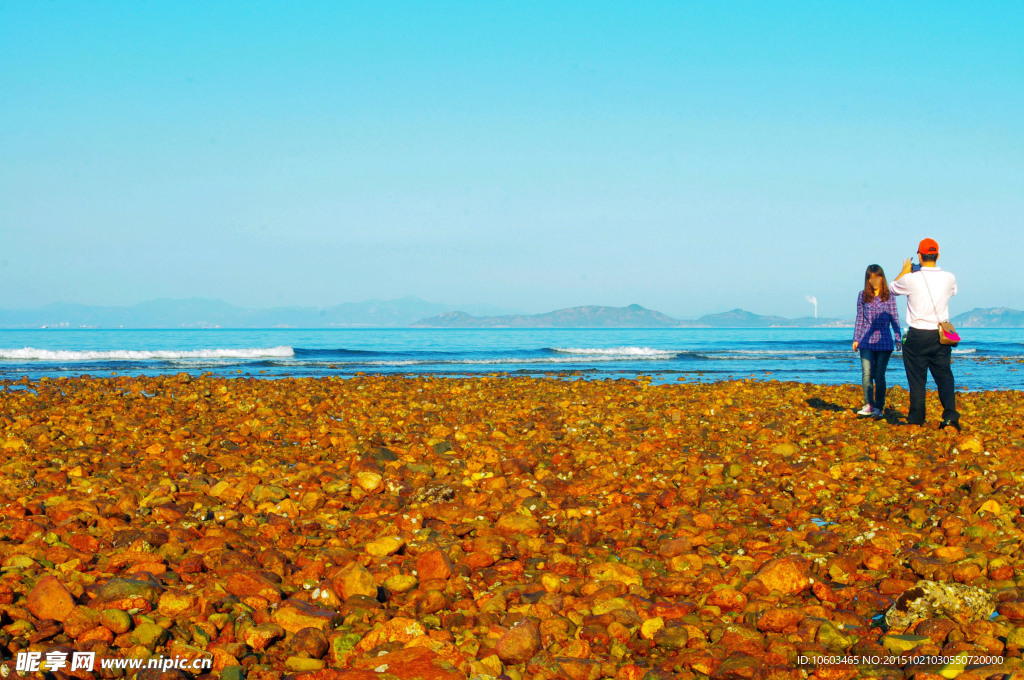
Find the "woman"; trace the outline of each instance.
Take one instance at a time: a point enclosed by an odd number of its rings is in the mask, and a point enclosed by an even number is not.
[[[866,269],[864,289],[857,296],[857,315],[854,332],[853,351],[860,351],[862,363],[862,384],[865,404],[857,415],[881,418],[884,413],[886,388],[885,373],[889,359],[894,349],[899,349],[901,333],[895,298],[889,290],[883,269],[878,265],[872,264]],[[891,326],[893,335],[888,334]]]

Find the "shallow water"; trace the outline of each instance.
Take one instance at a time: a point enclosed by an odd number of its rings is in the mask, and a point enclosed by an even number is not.
[[[181,372],[266,377],[372,374],[462,375],[505,373],[536,375],[578,374],[586,378],[612,378],[651,375],[656,382],[726,380],[747,378],[827,384],[859,383],[860,357],[851,350],[852,329],[452,329],[70,330],[62,329],[0,330],[0,380],[81,375],[150,375]],[[954,371],[960,390],[1024,389],[1024,329],[964,329],[965,340],[954,351]],[[887,375],[889,385],[907,385],[899,352],[893,355]]]

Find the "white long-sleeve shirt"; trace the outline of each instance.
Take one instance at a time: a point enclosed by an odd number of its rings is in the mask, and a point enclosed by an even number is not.
[[[890,284],[890,290],[893,294],[908,296],[906,323],[908,327],[926,330],[937,330],[940,322],[949,320],[948,302],[951,297],[957,293],[957,284],[955,275],[936,267],[922,267],[919,271],[906,274]]]

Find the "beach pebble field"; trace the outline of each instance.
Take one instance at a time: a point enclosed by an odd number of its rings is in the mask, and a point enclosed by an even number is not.
[[[886,420],[858,419],[861,387],[749,381],[653,384],[649,379],[589,380],[492,375],[470,378],[388,377],[249,379],[180,374],[155,377],[61,378],[5,382],[0,390],[0,674],[13,678],[18,653],[92,651],[99,658],[210,658],[208,671],[140,671],[136,677],[325,680],[614,679],[1005,678],[1024,671],[1024,493],[1024,392],[961,392],[962,432],[935,429],[941,406],[929,392],[929,427],[902,426],[908,394],[892,387]],[[48,677],[120,677],[125,671],[64,669]]]

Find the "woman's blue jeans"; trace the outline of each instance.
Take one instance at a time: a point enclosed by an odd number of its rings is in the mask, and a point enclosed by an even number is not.
[[[885,374],[892,350],[873,350],[860,348],[860,353],[862,364],[862,382],[865,403],[880,411],[884,409],[886,390]]]

